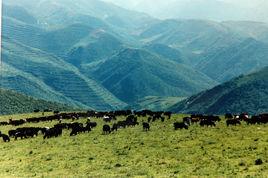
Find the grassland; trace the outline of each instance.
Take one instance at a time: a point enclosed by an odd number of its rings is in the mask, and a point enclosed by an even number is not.
[[[1,139],[0,150],[0,177],[268,177],[268,125],[258,125],[248,126],[244,123],[240,126],[227,128],[223,120],[214,128],[202,128],[198,125],[193,125],[187,130],[182,130],[174,131],[172,122],[181,120],[184,115],[175,115],[169,120],[167,120],[163,123],[159,121],[151,124],[151,131],[147,132],[142,131],[142,125],[133,128],[121,129],[117,132],[109,135],[102,135],[102,129],[103,121],[95,119],[91,119],[98,122],[97,128],[91,132],[72,137],[68,136],[70,131],[64,130],[62,137],[43,140],[41,135],[35,138],[14,141],[13,138],[10,143],[4,143]],[[35,124],[26,124],[23,126],[51,126],[57,122],[46,122]],[[20,118],[32,116],[36,114],[29,114],[27,115],[5,116],[0,118],[2,120],[6,120],[10,118]],[[3,133],[7,133],[11,126],[2,126],[0,129]],[[261,165],[255,165],[255,160],[260,158],[264,163]],[[86,119],[82,119],[78,122],[86,122]],[[139,121],[145,120],[145,118],[139,118]]]

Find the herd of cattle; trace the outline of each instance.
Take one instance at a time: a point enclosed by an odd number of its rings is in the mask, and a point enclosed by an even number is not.
[[[138,118],[142,116],[142,126],[144,131],[150,131],[150,126],[153,122],[158,121],[165,122],[166,119],[171,119],[172,112],[154,112],[149,110],[137,111],[126,110],[124,111],[103,112],[87,111],[89,112],[68,113],[62,113],[55,111],[53,115],[16,120],[11,119],[7,122],[0,122],[0,126],[4,126],[8,125],[15,126],[20,126],[26,123],[30,123],[49,122],[55,121],[59,122],[50,128],[48,127],[22,127],[11,130],[8,131],[8,134],[3,134],[0,130],[0,135],[4,142],[9,142],[10,138],[14,138],[16,141],[19,137],[21,139],[32,138],[39,135],[37,134],[42,134],[44,139],[61,136],[64,129],[70,130],[70,136],[74,136],[81,133],[89,132],[97,126],[96,122],[91,121],[91,117],[92,118],[102,119],[105,123],[102,128],[103,134],[109,134],[118,130],[139,125]],[[187,129],[194,124],[198,124],[202,127],[207,126],[215,127],[217,122],[221,121],[219,116],[195,114],[188,117],[184,117],[182,121],[173,123],[174,130],[183,129]],[[242,121],[246,122],[248,124],[264,124],[268,123],[268,114],[261,114],[257,116],[250,117],[244,113],[239,115],[226,114],[225,117],[227,126],[234,125],[240,125]],[[77,122],[81,118],[87,118],[87,122],[85,124]],[[118,121],[116,117],[123,117],[126,119]],[[72,120],[68,123],[62,123],[63,120]],[[145,117],[148,120],[144,121]]]

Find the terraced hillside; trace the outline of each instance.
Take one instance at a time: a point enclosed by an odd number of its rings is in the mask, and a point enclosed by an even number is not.
[[[205,75],[186,66],[158,56],[145,50],[135,49],[125,49],[104,62],[96,66],[92,69],[94,78],[98,81],[101,81],[102,85],[106,87],[110,92],[123,101],[127,103],[132,103],[147,96],[153,95],[154,96],[188,96],[204,89],[207,89],[217,84],[217,83]]]
[[[75,110],[75,108],[67,105],[53,102],[50,102],[43,100],[33,98],[20,93],[19,93],[9,90],[0,89],[0,99],[1,103],[0,108],[0,115],[7,115],[17,113],[27,113],[32,112],[37,109],[41,111],[48,109],[55,111],[68,111]]]
[[[59,58],[38,49],[32,48],[16,42],[7,42],[4,38],[3,47],[3,60],[6,65],[2,67],[3,75],[1,79],[3,87],[19,91],[28,95],[52,101],[58,101],[80,106],[84,108],[88,107],[101,110],[114,107],[119,108],[124,106],[125,104],[116,98],[108,91],[92,79],[86,77],[79,72],[79,70]]]

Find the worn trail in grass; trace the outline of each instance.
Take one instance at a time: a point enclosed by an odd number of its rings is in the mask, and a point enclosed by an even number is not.
[[[215,128],[202,128],[198,125],[193,125],[187,130],[182,130],[174,131],[173,124],[176,121],[180,121],[183,115],[175,115],[169,120],[167,120],[163,123],[159,121],[151,124],[151,131],[147,132],[142,131],[142,126],[140,125],[133,128],[121,129],[117,132],[109,135],[102,135],[102,129],[103,121],[96,119],[91,119],[98,122],[98,126],[92,132],[78,135],[74,137],[69,136],[70,131],[64,129],[63,136],[46,140],[43,139],[41,135],[35,138],[14,141],[13,137],[10,143],[4,143],[1,139],[0,150],[0,177],[8,177],[12,176],[17,177],[85,177],[124,177],[128,176],[147,177],[168,177],[201,176],[242,176],[263,177],[268,176],[268,125],[257,125],[249,126],[244,123],[240,126],[227,127],[223,119]],[[58,122],[45,122],[36,124],[26,124],[22,126],[51,126]],[[3,133],[7,133],[9,129],[14,128],[10,126],[2,126],[0,129]],[[261,165],[255,165],[255,160],[260,158],[264,163]],[[7,120],[10,116],[6,117],[2,117],[1,120]],[[85,123],[87,119],[82,119],[78,121]],[[23,116],[11,116],[15,119]],[[139,118],[140,122],[147,118]]]

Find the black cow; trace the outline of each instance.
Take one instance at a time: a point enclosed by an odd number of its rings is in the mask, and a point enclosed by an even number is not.
[[[173,125],[175,130],[179,129],[183,129],[183,128],[187,130],[189,127],[187,123],[183,122],[175,122]]]
[[[118,126],[117,123],[114,123],[111,130],[113,133],[113,131],[117,131],[118,130]]]
[[[15,139],[16,141],[18,137],[22,138],[20,139],[27,138],[27,136],[25,132],[19,132],[19,131],[15,133]]]
[[[95,128],[97,125],[97,123],[95,122],[89,122],[88,121],[87,126],[91,128]]]
[[[185,122],[189,127],[191,124],[191,117],[184,117],[183,120],[184,124]]]
[[[234,126],[238,125],[241,125],[241,122],[237,119],[228,119],[227,121],[226,119],[226,124],[227,126],[232,125],[236,125]]]
[[[200,126],[204,127],[205,126],[212,126],[210,127],[214,126],[215,128],[216,125],[214,121],[210,120],[201,120],[200,122]]]
[[[149,123],[143,122],[143,130],[145,131],[149,131],[150,130],[150,126]]]
[[[46,130],[43,138],[46,139],[46,138],[57,137],[61,135],[62,135],[62,129],[61,128],[57,128],[53,127],[51,128]]]
[[[15,137],[15,135],[17,131],[15,130],[9,130],[8,133],[9,137]]]
[[[111,133],[111,129],[109,125],[103,125],[103,134],[110,134]]]
[[[0,138],[1,136],[3,140],[5,142],[10,142],[10,139],[8,135],[4,134],[0,134]]]

